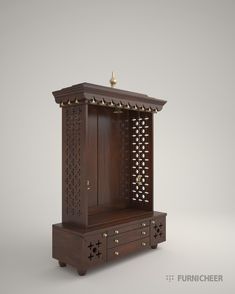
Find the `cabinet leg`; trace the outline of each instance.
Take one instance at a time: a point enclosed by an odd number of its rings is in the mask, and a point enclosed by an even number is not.
[[[79,276],[83,276],[87,274],[85,273],[88,271],[84,270],[77,270]]]
[[[63,261],[58,261],[60,267],[66,267],[66,263],[62,262]]]
[[[157,243],[156,245],[152,245],[151,247],[152,249],[156,249],[158,245]]]

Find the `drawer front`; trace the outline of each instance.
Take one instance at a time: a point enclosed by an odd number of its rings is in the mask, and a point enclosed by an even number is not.
[[[134,230],[139,228],[138,224],[133,224],[131,225],[119,227],[116,227],[109,230],[108,232],[108,236],[118,235],[122,233],[128,232],[129,231]]]
[[[138,224],[138,228],[144,228],[149,226],[149,220],[144,220],[139,223]]]
[[[149,226],[149,222],[148,220],[146,221],[142,220],[144,221],[142,221],[138,223],[133,224],[126,226],[116,227],[111,229],[107,232],[108,234],[108,236],[118,235],[126,232],[131,231],[136,229],[145,228]]]
[[[150,244],[148,236],[147,238],[145,238],[135,241],[122,245],[109,249],[108,248],[108,252],[107,259],[110,260],[116,259],[120,257],[125,256],[133,252],[134,252],[145,249],[145,248],[149,248]]]
[[[139,229],[130,231],[119,235],[112,236],[108,238],[108,248],[116,247],[117,246],[134,241],[139,239],[144,238],[149,236],[149,227],[144,227],[143,229]]]

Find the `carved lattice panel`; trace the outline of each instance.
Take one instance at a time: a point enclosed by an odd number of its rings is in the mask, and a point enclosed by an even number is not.
[[[152,125],[152,117],[143,113],[139,113],[131,118],[131,145],[132,143],[131,152],[131,158],[132,178],[131,183],[132,189],[132,195],[131,200],[136,203],[135,206],[141,207],[151,207],[152,203],[152,139],[152,135],[151,131]]]
[[[161,218],[154,219],[151,223],[151,244],[154,245],[161,242],[165,241],[166,237],[165,217],[159,217]]]
[[[130,168],[129,164],[130,160],[130,131],[129,114],[130,113],[126,112],[122,114],[122,119],[120,122],[120,144],[121,142],[120,149],[120,157],[119,155],[120,161],[120,185],[119,183],[120,191],[120,195],[121,199],[124,199],[129,201],[130,181]]]
[[[64,152],[63,157],[64,158],[63,162],[64,166],[63,170],[64,174],[63,179],[63,186],[64,212],[69,216],[77,216],[81,215],[80,203],[81,201],[81,173],[80,168],[81,152],[80,148],[81,132],[80,134],[81,126],[81,114],[82,110],[81,106],[73,106],[69,107],[63,108],[64,115],[63,120],[63,138],[64,142],[63,151]]]
[[[93,265],[95,264],[104,262],[106,258],[106,239],[99,234],[97,235],[91,236],[86,238],[85,243],[85,250],[86,254],[84,256],[87,266]]]

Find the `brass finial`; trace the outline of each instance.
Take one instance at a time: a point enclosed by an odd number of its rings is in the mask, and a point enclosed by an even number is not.
[[[112,76],[110,80],[110,84],[113,89],[114,87],[117,83],[117,82],[114,72],[112,72]]]

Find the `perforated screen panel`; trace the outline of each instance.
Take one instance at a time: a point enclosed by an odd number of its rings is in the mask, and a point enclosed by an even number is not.
[[[65,213],[69,216],[77,216],[81,215],[80,204],[81,199],[80,184],[80,173],[81,175],[80,166],[80,161],[81,157],[80,150],[80,143],[81,137],[80,133],[81,127],[81,116],[82,108],[79,106],[75,106],[71,107],[63,108],[64,122],[64,135],[63,139],[64,149],[64,178],[63,189],[64,197]]]
[[[139,112],[138,114],[131,118],[131,172],[132,176],[131,185],[131,190],[132,194],[131,201],[138,203],[138,206],[142,205],[143,208],[148,207],[152,205],[152,116],[145,113]]]

